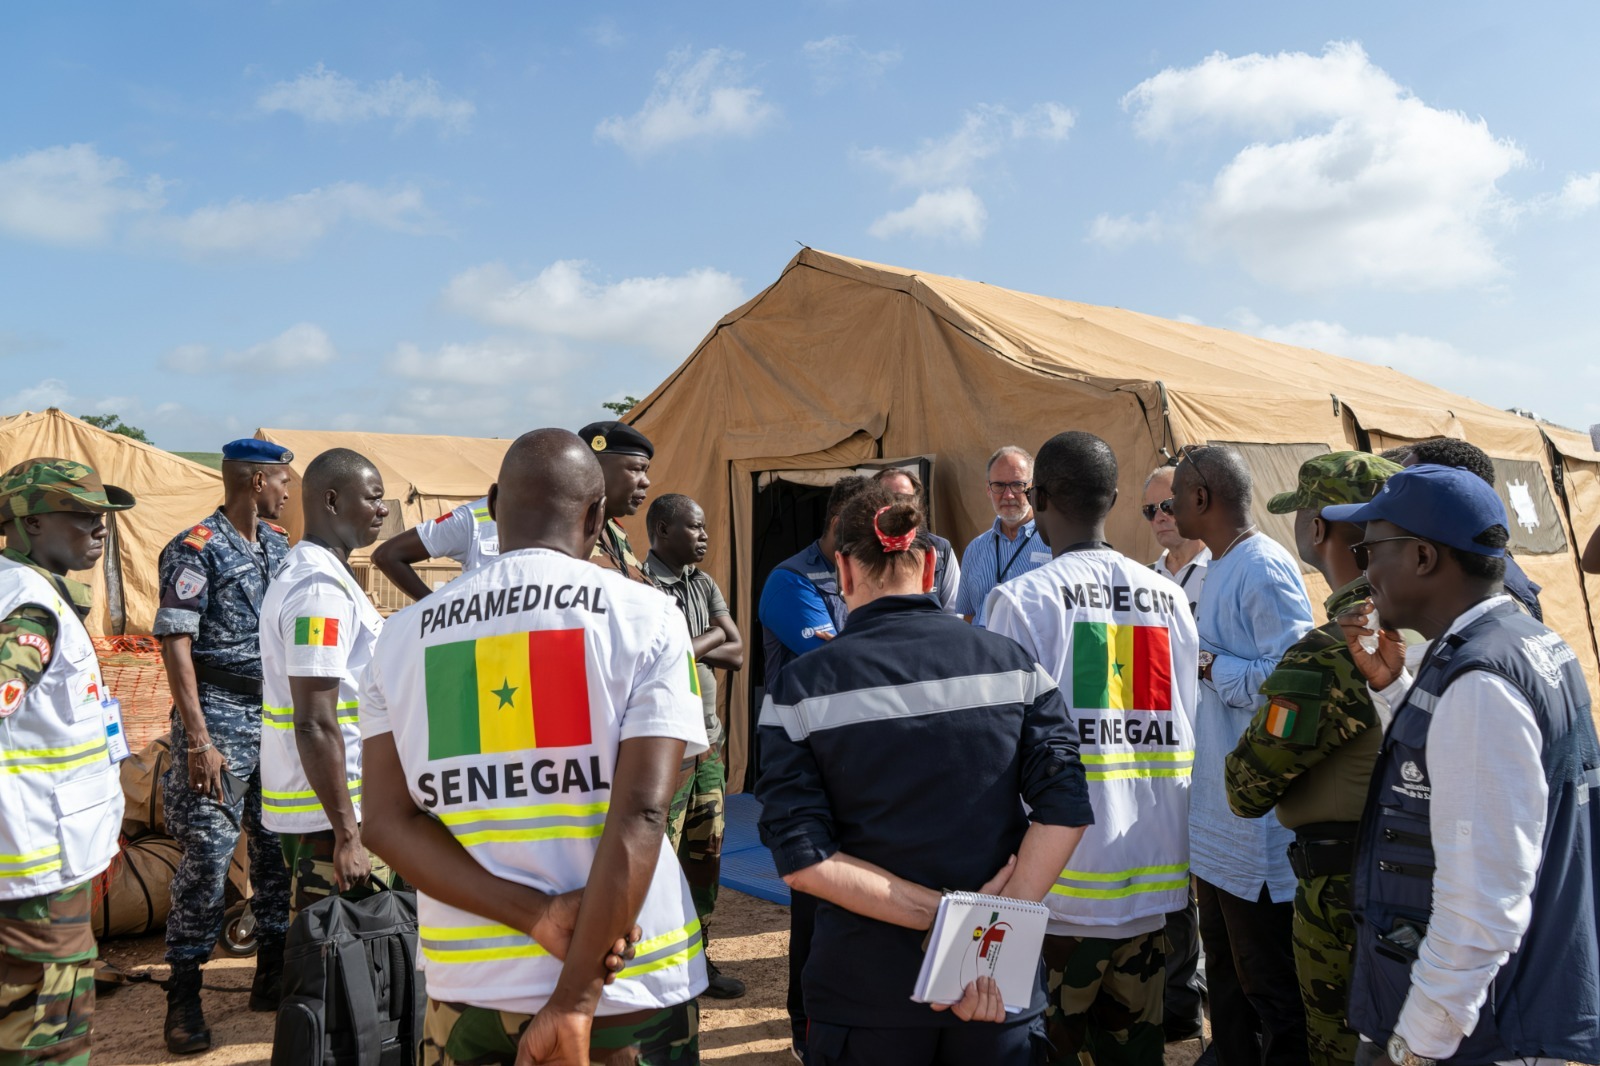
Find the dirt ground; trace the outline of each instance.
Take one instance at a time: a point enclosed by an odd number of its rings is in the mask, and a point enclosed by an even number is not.
[[[787,979],[787,909],[725,888],[719,896],[710,953],[723,971],[746,982],[749,992],[743,999],[725,1002],[702,998],[701,1047],[703,1061],[737,1066],[779,1066],[794,1063],[788,1051],[788,1026],[784,1007]],[[186,1062],[202,1066],[266,1066],[270,1058],[273,1016],[249,1012],[246,1003],[254,961],[218,955],[205,969],[205,984],[229,991],[205,991],[203,1001],[217,1044],[208,1054],[178,1057],[166,1053],[160,1032],[165,1010],[164,992],[153,983],[135,983],[100,1001],[96,1014],[93,1061],[101,1066],[145,1066],[157,1063]],[[102,956],[127,972],[165,978],[164,943],[159,935],[133,940],[110,941],[102,945]],[[1198,1040],[1168,1046],[1166,1066],[1191,1066],[1199,1051]]]

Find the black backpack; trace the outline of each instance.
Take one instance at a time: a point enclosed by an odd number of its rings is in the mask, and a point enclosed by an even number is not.
[[[417,971],[418,930],[415,892],[386,889],[355,903],[334,895],[300,912],[287,934],[283,976],[283,998],[277,1015],[271,1066],[411,1066],[415,1064],[425,1003],[424,977]]]

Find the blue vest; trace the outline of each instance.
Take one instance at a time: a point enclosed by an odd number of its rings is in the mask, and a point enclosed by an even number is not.
[[[1534,1056],[1600,1063],[1600,945],[1596,925],[1596,891],[1600,879],[1600,755],[1585,680],[1570,648],[1554,633],[1507,602],[1492,609],[1434,647],[1388,729],[1373,775],[1360,833],[1352,893],[1359,919],[1349,1015],[1353,1029],[1381,1043],[1392,1033],[1408,991],[1416,945],[1431,916],[1434,857],[1430,833],[1431,783],[1437,773],[1454,773],[1452,766],[1428,767],[1427,734],[1438,698],[1457,677],[1475,669],[1507,680],[1530,704],[1542,736],[1541,757],[1549,793],[1541,863],[1532,892],[1532,919],[1520,945],[1494,977],[1474,1031],[1466,1036],[1450,1062],[1466,1066]]]
[[[827,565],[814,542],[800,552],[778,564],[775,568],[799,574],[809,582],[825,604],[833,622],[835,633],[842,632],[848,609],[839,591],[837,574]],[[786,646],[771,629],[765,629],[764,634],[764,685],[770,691],[782,670],[791,662],[799,657],[799,653]]]

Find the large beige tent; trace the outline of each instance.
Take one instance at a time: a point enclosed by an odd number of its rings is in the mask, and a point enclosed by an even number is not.
[[[461,504],[482,497],[496,478],[510,440],[426,435],[261,428],[254,436],[285,446],[293,452],[291,502],[284,519],[292,540],[298,540],[304,528],[299,504],[300,478],[309,462],[318,454],[333,448],[350,448],[371,460],[382,477],[390,513],[380,536],[382,540],[446,513]],[[351,562],[381,609],[390,611],[409,602],[366,562],[370,552],[360,552]],[[423,577],[436,585],[460,570],[454,563],[433,563]]]
[[[1291,485],[1301,459],[1334,448],[1381,449],[1441,434],[1469,439],[1494,457],[1513,524],[1513,548],[1526,571],[1542,586],[1546,621],[1573,643],[1593,686],[1596,676],[1595,612],[1600,609],[1600,582],[1585,583],[1576,563],[1582,542],[1600,521],[1600,457],[1582,435],[1515,416],[1385,368],[1222,330],[1001,289],[973,281],[922,274],[805,249],[792,260],[775,283],[721,320],[687,360],[628,416],[656,445],[652,492],[686,492],[704,505],[713,543],[708,565],[725,592],[750,649],[745,674],[730,688],[731,779],[739,783],[747,762],[749,709],[761,658],[756,602],[765,571],[818,533],[820,487],[851,468],[917,457],[930,476],[935,530],[961,546],[992,522],[983,487],[986,459],[999,444],[1018,443],[1032,450],[1061,429],[1091,430],[1112,444],[1121,462],[1121,495],[1107,535],[1138,559],[1158,554],[1137,508],[1145,474],[1187,442],[1238,444],[1256,477],[1258,501]],[[1268,532],[1286,539],[1289,525],[1257,515]],[[1326,594],[1319,576],[1307,574],[1313,600]]]
[[[87,624],[94,635],[150,633],[159,599],[158,555],[167,542],[212,512],[222,501],[222,476],[216,471],[125,436],[104,431],[52,407],[41,413],[23,412],[0,420],[0,470],[32,457],[49,456],[76,460],[94,467],[104,481],[125,488],[136,497],[136,506],[113,517],[114,535],[102,564],[91,573],[95,607]]]

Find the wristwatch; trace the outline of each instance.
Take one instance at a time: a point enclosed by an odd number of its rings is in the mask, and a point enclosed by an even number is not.
[[[1437,1066],[1437,1060],[1420,1056],[1412,1052],[1404,1038],[1399,1033],[1393,1033],[1390,1038],[1387,1045],[1387,1055],[1391,1062],[1397,1066]]]
[[[1204,650],[1198,652],[1198,659],[1199,667],[1198,674],[1201,679],[1205,680],[1209,680],[1209,672],[1215,658],[1214,653]]]

